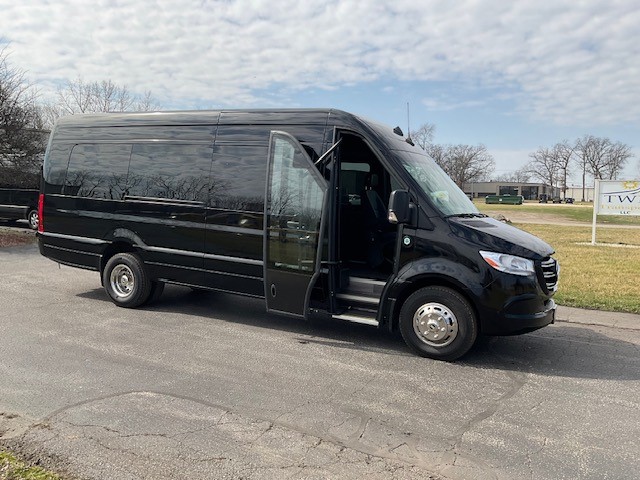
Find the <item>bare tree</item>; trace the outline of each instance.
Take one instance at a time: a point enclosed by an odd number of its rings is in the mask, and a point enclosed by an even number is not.
[[[489,153],[484,145],[479,145],[475,146],[459,144],[455,145],[438,146],[432,145],[429,149],[430,154],[456,184],[462,189],[465,183],[481,181],[489,178],[495,167],[495,161]]]
[[[629,159],[634,156],[631,149],[628,145],[618,142],[614,143],[608,138],[597,137],[590,135],[586,135],[576,142],[576,150],[582,159],[582,164],[586,166],[586,170],[596,179],[616,179],[619,174],[624,168]]]
[[[563,191],[563,198],[566,198],[567,180],[572,165],[576,147],[569,144],[568,140],[563,140],[563,141],[553,146],[553,154],[556,158]]]
[[[560,173],[560,162],[557,150],[553,148],[540,147],[534,152],[529,155],[531,159],[526,168],[530,172],[532,176],[538,179],[544,183],[552,187],[557,184]]]
[[[585,135],[583,138],[576,140],[575,145],[576,156],[576,161],[582,173],[582,196],[581,201],[585,201],[586,197],[585,195],[586,183],[586,179],[588,171],[588,165],[587,156],[585,155],[588,141],[588,136]]]
[[[427,144],[425,149],[428,154],[432,157],[439,166],[445,170],[447,161],[447,147],[443,145],[437,144]]]
[[[422,125],[416,130],[408,133],[410,137],[416,145],[420,147],[424,150],[427,150],[432,143],[434,137],[435,129],[436,128],[434,124],[426,123]]]
[[[606,151],[610,143],[610,139],[597,137],[591,135],[586,135],[577,141],[577,150],[581,157],[583,166],[587,172],[592,174],[595,178],[602,179],[606,161]]]
[[[596,137],[592,135],[585,135],[576,141],[575,148],[578,163],[582,171],[582,178],[583,202],[585,198],[585,187],[587,174],[591,175],[595,179],[616,179],[626,165],[629,159],[634,156],[629,146],[620,142],[612,142],[609,138]]]
[[[495,168],[495,160],[488,152],[485,146],[480,144],[476,146],[468,145],[454,145],[451,150],[450,159],[450,176],[461,189],[465,183],[485,180],[489,178]]]
[[[616,142],[611,145],[607,153],[608,161],[606,172],[608,179],[617,179],[619,175],[624,169],[628,160],[634,156],[629,146],[620,142]]]
[[[0,186],[23,187],[37,187],[39,168],[45,146],[47,132],[43,130],[42,122],[36,104],[36,93],[32,86],[27,82],[23,71],[10,65],[6,48],[0,49]]]
[[[58,89],[57,94],[57,100],[44,106],[42,111],[48,125],[52,125],[59,116],[81,113],[127,111],[151,111],[159,108],[148,90],[142,95],[136,95],[130,92],[127,86],[120,86],[109,80],[86,82],[81,79],[67,82],[65,86]]]
[[[528,183],[532,177],[531,173],[526,166],[525,166],[512,172],[500,175],[494,177],[495,181],[503,182],[507,182]]]

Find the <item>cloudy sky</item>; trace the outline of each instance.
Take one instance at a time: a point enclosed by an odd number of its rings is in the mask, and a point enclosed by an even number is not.
[[[150,91],[163,109],[258,107],[334,107],[358,113],[406,130],[408,102],[412,129],[426,122],[436,124],[436,143],[485,144],[497,160],[497,173],[506,173],[524,165],[533,149],[589,133],[632,145],[636,154],[626,173],[639,176],[640,138],[640,2],[636,0],[580,1],[548,0],[458,0],[454,1],[408,0],[97,0],[0,0],[0,48],[7,43],[12,65],[24,69],[45,97],[66,81],[79,78],[89,81],[109,79],[136,92]]]

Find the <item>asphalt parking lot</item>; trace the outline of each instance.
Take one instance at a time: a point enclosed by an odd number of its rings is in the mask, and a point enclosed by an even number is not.
[[[306,322],[265,313],[261,302],[217,293],[197,294],[181,287],[168,287],[158,304],[134,311],[115,307],[102,291],[97,273],[62,267],[40,256],[35,246],[0,249],[0,359],[0,442],[62,472],[90,479],[189,478],[290,478],[608,479],[636,479],[640,468],[640,326],[631,315],[620,325],[595,312],[592,321],[576,312],[550,327],[521,337],[482,338],[470,354],[453,364],[418,358],[409,352],[400,338],[365,326],[335,323]]]

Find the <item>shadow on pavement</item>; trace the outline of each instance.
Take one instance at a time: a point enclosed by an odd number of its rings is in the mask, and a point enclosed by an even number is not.
[[[640,358],[638,345],[601,334],[591,328],[559,323],[528,334],[505,337],[480,337],[470,352],[455,364],[474,368],[503,370],[549,376],[593,379],[640,380]],[[275,329],[299,335],[298,341],[302,344],[313,344],[340,349],[372,351],[387,355],[396,355],[415,358],[414,354],[407,348],[399,334],[362,325],[339,321],[316,319],[306,321],[291,317],[267,313],[262,300],[242,297],[216,292],[195,292],[186,288],[168,285],[160,299],[154,304],[142,308],[147,312],[186,314],[209,321],[222,321],[262,328]],[[103,289],[99,288],[78,294],[79,297],[102,301],[111,303]],[[426,368],[434,360],[424,359]]]

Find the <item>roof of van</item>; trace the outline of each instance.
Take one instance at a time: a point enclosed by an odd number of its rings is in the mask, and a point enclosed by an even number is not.
[[[329,108],[319,109],[256,109],[222,110],[168,111],[146,112],[95,113],[87,114],[79,114],[58,118],[55,129],[80,128],[168,125],[310,125],[328,125],[344,128],[367,129],[386,139],[386,145],[391,148],[404,149],[408,147],[401,131],[397,133],[390,126],[342,110]]]
[[[257,124],[287,123],[291,124],[310,123],[326,123],[328,116],[336,117],[344,120],[355,119],[364,120],[353,114],[339,110],[326,108],[327,109],[265,109],[170,111],[97,113],[79,114],[62,117],[58,120],[58,125],[83,127],[84,126],[106,126],[180,124],[204,124],[219,123],[244,124],[248,123]]]

